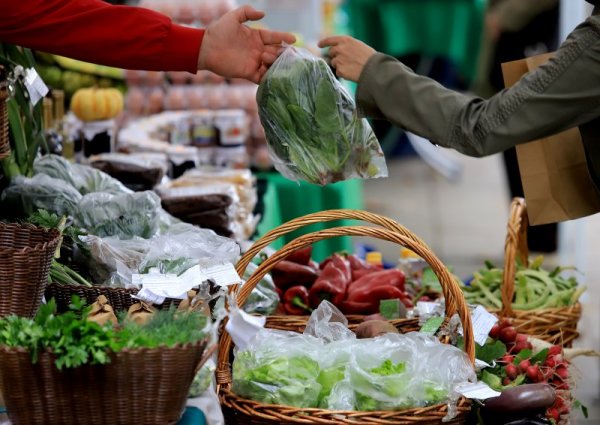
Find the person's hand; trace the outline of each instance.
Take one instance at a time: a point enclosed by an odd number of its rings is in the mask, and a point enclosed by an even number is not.
[[[320,48],[330,47],[328,55],[331,59],[331,64],[336,70],[336,74],[342,78],[357,82],[359,79],[363,69],[367,62],[376,52],[373,48],[360,41],[348,36],[336,36],[323,39],[319,43]]]
[[[206,69],[228,78],[243,78],[258,83],[268,68],[276,59],[280,53],[282,43],[294,44],[295,38],[292,34],[261,29],[252,29],[245,25],[245,22],[258,20],[264,17],[264,13],[256,10],[249,6],[244,6],[226,14],[210,25],[206,30],[200,50],[198,61],[198,70]]]

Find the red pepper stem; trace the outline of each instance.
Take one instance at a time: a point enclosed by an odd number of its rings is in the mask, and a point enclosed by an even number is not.
[[[291,304],[295,306],[303,309],[308,311],[312,311],[312,309],[302,301],[301,297],[297,296],[296,296],[292,299]]]

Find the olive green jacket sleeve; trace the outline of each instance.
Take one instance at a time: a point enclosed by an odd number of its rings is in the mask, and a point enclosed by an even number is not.
[[[470,156],[483,156],[506,150],[510,147],[580,125],[600,116],[600,16],[593,16],[578,27],[561,47],[550,62],[523,77],[518,83],[487,100],[449,90],[430,79],[417,75],[395,59],[381,54],[374,55],[367,63],[360,77],[357,92],[358,112],[364,116],[386,119],[396,125],[428,139],[435,144],[455,149]]]

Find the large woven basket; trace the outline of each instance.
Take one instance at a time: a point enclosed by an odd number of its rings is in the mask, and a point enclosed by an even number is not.
[[[115,288],[106,286],[96,285],[89,287],[81,285],[64,285],[52,282],[46,287],[45,294],[46,299],[55,299],[57,306],[57,312],[63,312],[68,311],[72,296],[77,295],[88,304],[93,304],[100,295],[104,295],[108,299],[108,304],[112,306],[115,311],[126,311],[134,304],[139,302],[139,300],[131,296],[139,293],[138,289]],[[166,299],[164,303],[160,305],[155,305],[157,309],[168,308],[173,304],[177,306],[181,300],[170,299]]]
[[[307,409],[276,405],[269,405],[239,397],[232,390],[232,375],[230,362],[233,350],[232,341],[228,333],[224,332],[219,340],[219,355],[216,375],[219,395],[227,423],[244,425],[255,424],[392,424],[440,424],[447,413],[447,405],[439,405],[395,411],[360,412],[356,411],[333,411],[313,408]],[[276,264],[292,252],[324,239],[341,236],[368,236],[396,243],[411,249],[429,263],[438,277],[446,294],[446,312],[449,318],[454,312],[458,313],[464,327],[465,350],[470,359],[474,362],[474,349],[473,332],[470,314],[461,290],[447,269],[425,245],[399,233],[384,228],[357,226],[334,228],[304,235],[290,242],[260,265],[247,282],[240,287],[234,287],[239,305],[243,306],[254,287]],[[451,423],[464,423],[470,410],[469,400],[461,399],[458,406],[457,415]]]
[[[194,344],[166,348],[126,350],[112,355],[108,365],[89,365],[59,371],[54,364],[54,357],[48,352],[41,353],[37,364],[32,364],[30,353],[22,349],[0,347],[0,388],[3,392],[9,417],[13,425],[29,424],[59,425],[82,424],[88,425],[123,424],[165,425],[177,423],[181,417],[195,373],[207,358],[208,351],[204,354],[207,342],[201,341]]]
[[[9,93],[6,78],[5,69],[0,64],[0,160],[9,156],[11,151],[10,147],[8,129],[9,131],[8,117],[7,102]]]
[[[60,238],[59,232],[54,229],[46,229],[28,224],[12,224],[0,223],[0,316],[15,314],[21,316],[33,317],[37,311],[41,302],[48,279],[48,274],[54,254]]]
[[[420,238],[408,229],[392,219],[376,214],[365,211],[342,209],[314,213],[294,219],[281,225],[270,231],[254,242],[248,251],[241,257],[236,266],[237,274],[243,276],[248,266],[259,253],[277,239],[296,230],[313,224],[341,220],[357,220],[372,224],[395,232],[417,242],[424,246],[428,246]],[[309,316],[285,315],[275,315],[267,317],[267,326],[276,329],[302,332],[307,322]],[[418,329],[418,319],[397,319],[390,321],[400,330],[406,332]],[[347,316],[350,326],[355,326],[363,320],[364,316],[358,315]]]
[[[578,338],[577,325],[581,315],[581,307],[580,303],[568,307],[552,308],[529,311],[512,310],[512,303],[515,287],[516,261],[518,256],[523,265],[528,265],[528,259],[527,232],[528,224],[526,204],[524,198],[514,198],[511,204],[510,216],[507,227],[507,235],[505,243],[505,254],[503,280],[501,291],[503,309],[492,311],[499,316],[512,318],[514,325],[518,331],[544,340],[553,344],[571,347],[574,339]]]

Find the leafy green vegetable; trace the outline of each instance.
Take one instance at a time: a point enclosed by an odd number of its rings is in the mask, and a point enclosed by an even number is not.
[[[238,395],[269,404],[276,404],[300,407],[317,407],[321,386],[317,381],[319,373],[319,366],[317,362],[306,356],[267,358],[262,359],[247,351],[238,353],[233,364],[233,388]]]
[[[490,364],[497,359],[501,358],[507,351],[506,347],[501,341],[497,340],[497,341],[486,343],[483,347],[476,343],[476,352],[475,354],[476,358],[489,364]]]
[[[56,315],[56,304],[53,299],[41,306],[34,319],[12,316],[0,319],[0,345],[24,348],[31,353],[33,363],[37,362],[40,353],[46,350],[51,350],[56,358],[55,362],[58,369],[72,368],[87,364],[105,364],[110,362],[110,353],[120,351],[126,348],[154,348],[160,346],[172,347],[177,344],[193,343],[202,339],[206,336],[207,317],[197,313],[175,314],[174,309],[158,311],[147,324],[142,326],[128,320],[124,320],[120,329],[115,329],[109,324],[101,326],[94,322],[86,320],[90,307],[84,307],[84,303],[79,297],[74,296],[68,312],[60,315]]]
[[[388,175],[380,145],[367,122],[357,117],[353,100],[339,83],[324,61],[294,48],[288,48],[269,71],[260,86],[257,95],[260,117],[272,152],[278,158],[275,162],[276,168],[289,178],[304,180],[316,184],[325,184],[356,177],[367,178]]]
[[[381,365],[375,368],[371,369],[371,373],[378,375],[387,376],[398,374],[405,372],[406,368],[405,363],[401,362],[394,365],[392,361],[388,359],[384,361]]]
[[[317,382],[321,385],[321,390],[319,394],[319,405],[325,407],[327,406],[327,399],[331,393],[332,390],[335,385],[336,384],[344,379],[345,375],[345,366],[339,366],[321,370],[317,378]]]

